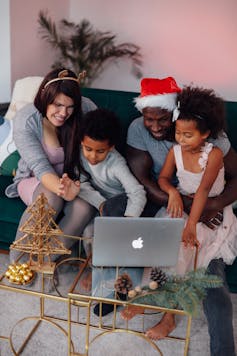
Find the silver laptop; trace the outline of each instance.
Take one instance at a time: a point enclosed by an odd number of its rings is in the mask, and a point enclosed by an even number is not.
[[[178,255],[182,232],[184,225],[184,219],[178,218],[152,218],[104,217],[95,217],[92,262],[95,267],[102,266],[150,267],[155,266],[173,266],[176,264]]]

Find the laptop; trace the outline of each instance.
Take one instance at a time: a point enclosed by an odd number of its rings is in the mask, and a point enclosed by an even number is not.
[[[140,217],[136,218],[132,217],[95,217],[92,260],[92,265],[96,267],[102,266],[107,267],[123,266],[130,267],[135,267],[172,266],[176,265],[182,233],[184,226],[184,219],[180,218],[172,218]]]

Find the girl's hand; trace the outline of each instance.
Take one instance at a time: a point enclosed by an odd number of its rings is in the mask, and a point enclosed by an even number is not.
[[[182,217],[183,213],[183,202],[181,196],[177,190],[175,189],[176,190],[172,190],[169,194],[168,204],[167,207],[167,211],[172,218],[178,218]]]
[[[80,181],[74,181],[68,177],[67,173],[64,173],[60,179],[60,183],[59,188],[57,195],[61,196],[64,200],[69,201],[73,200],[79,194],[80,190]]]
[[[188,223],[190,222],[188,221],[183,231],[182,236],[182,240],[185,246],[186,247],[190,246],[191,247],[199,246],[199,242],[197,238],[196,231],[196,224],[192,223]]]

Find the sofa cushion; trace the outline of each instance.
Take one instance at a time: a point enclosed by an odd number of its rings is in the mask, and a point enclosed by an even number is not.
[[[43,77],[37,76],[30,76],[32,77],[27,77],[20,79],[16,81],[13,89],[11,102],[5,116],[7,119],[11,120],[19,109],[20,109],[25,105],[34,101],[34,98],[43,79]]]
[[[22,214],[26,208],[26,206],[22,201],[21,199],[16,198],[12,198],[10,199],[5,196],[1,196],[0,199],[0,223],[2,222],[16,224],[18,225]],[[0,228],[1,238],[2,236],[2,231]]]
[[[33,76],[17,80],[14,86],[11,102],[5,115],[5,118],[0,117],[0,175],[14,175],[17,165],[19,158],[13,138],[13,124],[11,119],[13,118],[17,111],[27,104],[33,102],[34,98],[43,79],[43,77],[37,76]]]

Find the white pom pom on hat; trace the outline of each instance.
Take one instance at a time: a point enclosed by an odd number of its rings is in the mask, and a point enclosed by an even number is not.
[[[136,109],[137,108],[141,113],[144,108],[149,107],[158,107],[162,109],[165,109],[172,112],[176,106],[176,101],[177,93],[181,92],[181,90],[178,86],[174,78],[172,77],[168,77],[163,79],[153,78],[143,78],[141,81],[141,92],[140,96],[136,97],[134,100]]]

